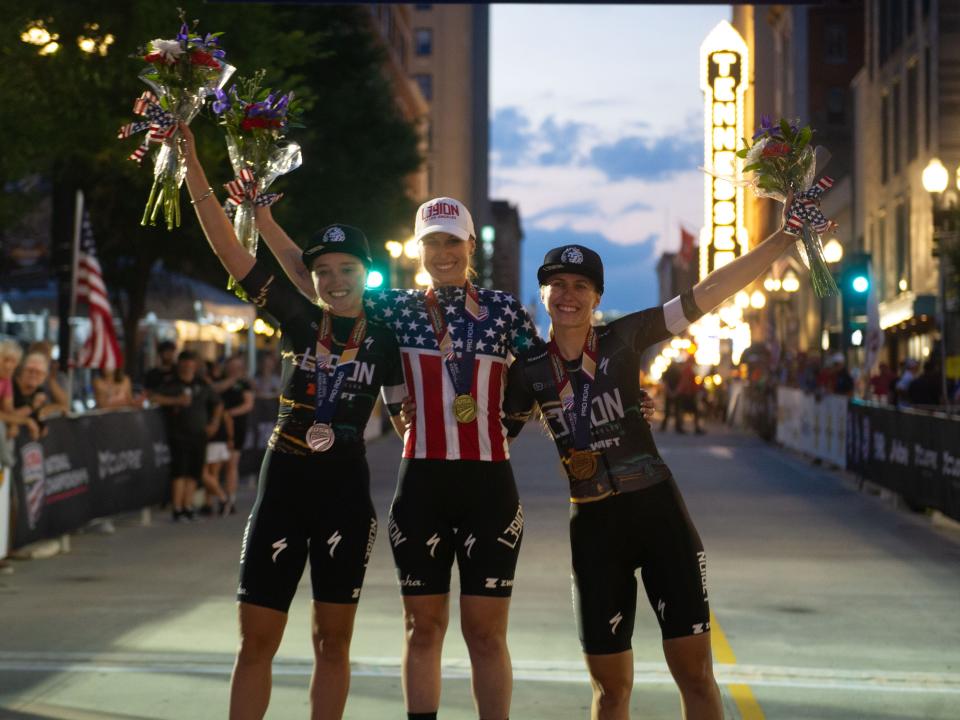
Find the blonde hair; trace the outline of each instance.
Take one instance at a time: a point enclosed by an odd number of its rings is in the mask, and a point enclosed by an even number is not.
[[[7,339],[3,340],[0,340],[0,357],[13,357],[18,364],[23,356],[23,350],[19,343],[13,340]]]

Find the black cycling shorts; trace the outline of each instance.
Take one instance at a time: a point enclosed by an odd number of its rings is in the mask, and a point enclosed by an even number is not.
[[[191,478],[200,482],[206,460],[207,439],[204,433],[198,436],[188,436],[170,432],[168,439],[170,450],[170,466],[172,478]]]
[[[368,466],[364,457],[335,459],[319,453],[303,456],[277,452],[267,449],[260,472],[258,497],[247,523],[243,538],[238,601],[287,612],[309,557],[314,601],[353,604],[358,602],[365,573],[377,532],[376,514],[370,498]]]
[[[669,479],[641,490],[611,496],[595,502],[575,504],[571,507],[570,529],[573,569],[574,606],[583,651],[588,654],[609,654],[631,649],[637,599],[636,569],[640,569],[645,592],[659,622],[663,640],[699,634],[710,630],[705,555],[703,546],[673,479]]]
[[[400,466],[397,491],[391,507],[388,530],[402,595],[449,594],[452,564],[455,556],[459,567],[461,594],[500,597],[510,597],[523,531],[523,513],[509,462],[461,460],[403,459]]]

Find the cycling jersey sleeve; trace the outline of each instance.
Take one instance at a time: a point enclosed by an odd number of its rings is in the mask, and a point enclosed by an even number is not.
[[[293,319],[311,311],[314,305],[295,288],[285,275],[271,271],[259,259],[244,278],[238,282],[246,293],[251,303],[266,310],[282,325],[287,324]]]
[[[388,314],[384,312],[387,309],[394,310],[400,299],[400,295],[404,294],[405,290],[392,288],[391,289],[375,290],[374,291],[368,290],[364,292],[364,309],[366,316],[372,320],[388,324],[390,324],[394,318],[391,317],[392,313]]]
[[[503,423],[507,430],[508,437],[512,438],[518,435],[532,415],[535,407],[535,397],[524,371],[524,362],[516,359],[511,365],[508,371],[507,382],[503,405],[504,418]]]
[[[610,323],[608,327],[623,338],[633,349],[639,352],[650,346],[683,332],[690,324],[700,318],[703,314],[694,301],[692,288],[661,306],[630,314]]]
[[[399,346],[393,334],[389,333],[391,341],[391,346],[386,354],[388,360],[388,364],[382,380],[381,393],[384,404],[387,408],[390,415],[395,416],[400,414],[403,398],[407,396],[407,392]]]
[[[539,342],[539,337],[531,319],[525,307],[515,298],[511,295],[507,295],[507,313],[511,318],[509,337],[509,349],[516,358],[522,352],[531,348],[535,343]]]

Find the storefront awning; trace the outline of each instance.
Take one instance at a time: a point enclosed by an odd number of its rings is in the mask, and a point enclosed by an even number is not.
[[[924,322],[936,316],[936,297],[932,295],[917,295],[912,292],[905,292],[893,300],[879,303],[880,327],[885,330],[901,324],[915,319]]]

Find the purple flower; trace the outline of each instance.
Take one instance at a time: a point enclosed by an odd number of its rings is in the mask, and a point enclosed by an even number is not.
[[[181,42],[189,40],[189,29],[187,24],[183,23],[177,36],[176,39]]]
[[[227,94],[220,88],[216,88],[214,92],[216,98],[212,105],[212,109],[215,114],[221,114],[230,109],[231,103]]]
[[[768,115],[762,113],[759,127],[753,136],[753,141],[765,135],[769,135],[775,137],[780,137],[781,135],[780,129],[778,124],[774,123],[773,119]]]

